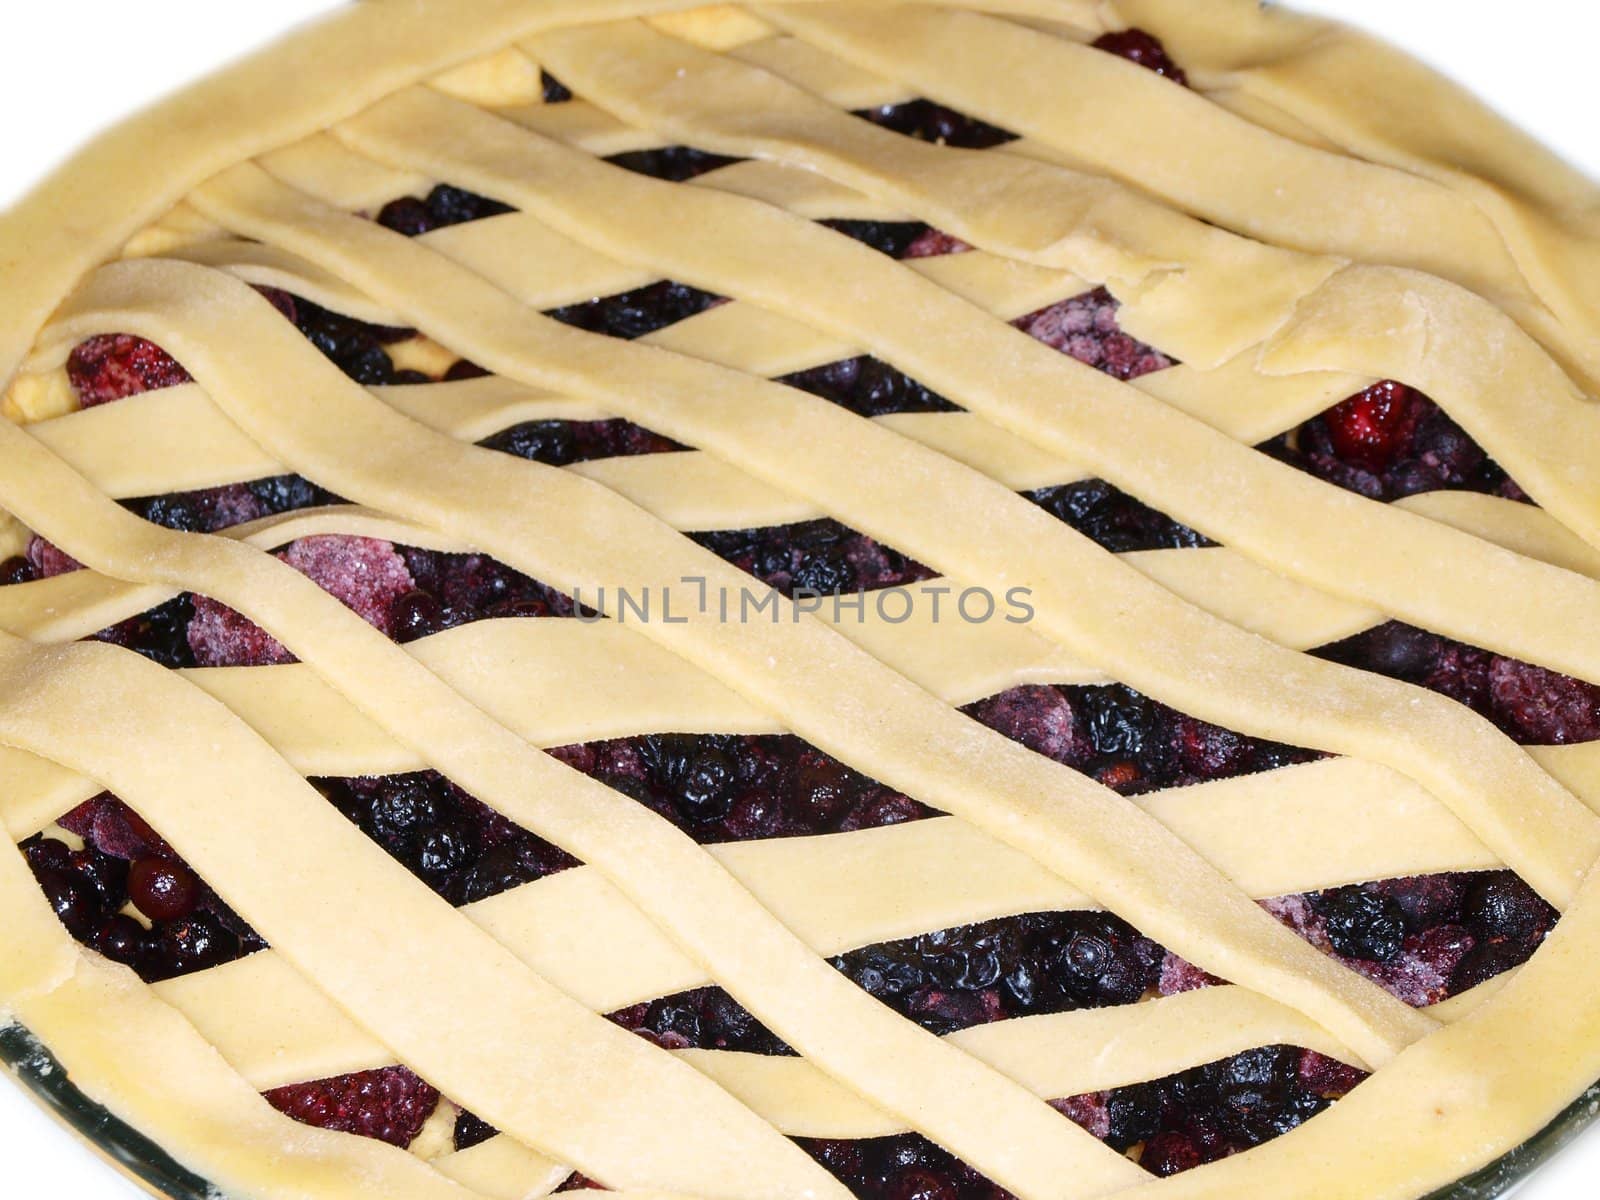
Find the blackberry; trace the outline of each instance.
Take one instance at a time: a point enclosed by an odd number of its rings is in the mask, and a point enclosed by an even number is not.
[[[1360,887],[1346,887],[1321,893],[1313,902],[1324,920],[1328,937],[1336,953],[1348,958],[1385,963],[1399,953],[1406,934],[1405,916],[1396,901]]]

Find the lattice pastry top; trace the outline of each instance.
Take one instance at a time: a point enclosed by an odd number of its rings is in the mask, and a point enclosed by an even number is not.
[[[1600,200],[1591,184],[1420,66],[1346,31],[1237,0],[994,0],[689,7],[675,0],[368,0],[149,113],[94,147],[0,223],[0,506],[9,514],[0,591],[0,811],[18,848],[0,852],[0,1004],[75,1085],[199,1178],[238,1196],[530,1197],[580,1185],[719,1198],[1421,1197],[1514,1149],[1600,1076],[1600,895],[1583,878],[1600,850],[1600,340]]]

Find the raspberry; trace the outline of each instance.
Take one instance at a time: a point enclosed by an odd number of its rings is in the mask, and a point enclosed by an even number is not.
[[[26,557],[37,578],[46,578],[82,570],[82,565],[69,555],[48,541],[36,535],[31,538],[26,551]]]
[[[1393,381],[1383,381],[1333,407],[1323,417],[1334,453],[1342,460],[1370,471],[1380,472],[1405,454],[1415,433],[1422,410],[1419,396],[1411,389]]]
[[[393,618],[397,602],[416,588],[404,560],[390,542],[338,535],[320,535],[296,541],[277,555],[386,634],[393,633]],[[200,666],[267,665],[292,661],[291,654],[266,632],[230,608],[208,597],[196,596],[187,639]]]
[[[273,1089],[264,1096],[278,1110],[293,1119],[318,1128],[377,1139],[402,1148],[409,1146],[438,1105],[439,1092],[406,1068],[397,1066]]]
[[[1036,339],[1053,348],[1120,380],[1129,380],[1173,366],[1174,360],[1123,332],[1116,321],[1120,305],[1104,287],[1064,300],[1017,319],[1012,324]]]
[[[71,352],[67,366],[68,376],[84,409],[150,391],[174,386],[191,381],[189,373],[160,347],[142,339],[124,334],[110,334],[87,339]]]
[[[1534,744],[1569,744],[1600,739],[1600,687],[1516,660],[1496,657],[1489,666],[1489,693],[1496,721],[1524,742]]]

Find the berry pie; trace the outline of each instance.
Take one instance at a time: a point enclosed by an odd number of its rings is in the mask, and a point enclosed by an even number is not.
[[[516,1200],[581,1189],[720,1200],[1079,1200],[1095,1197],[1417,1200],[1506,1161],[1600,1080],[1600,881],[1600,584],[1600,191],[1456,87],[1361,35],[1247,0],[842,0],[692,7],[683,0],[366,0],[132,120],[0,219],[0,873],[0,1049],[18,1074],[153,1189],[177,1196]]]

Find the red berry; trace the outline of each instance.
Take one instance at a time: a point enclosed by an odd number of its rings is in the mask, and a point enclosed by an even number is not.
[[[264,1093],[268,1102],[291,1118],[318,1128],[373,1138],[403,1148],[410,1145],[438,1104],[439,1092],[408,1069],[397,1066],[280,1088]]]
[[[937,229],[930,228],[910,243],[901,257],[905,259],[913,259],[965,253],[973,249],[970,244],[961,239]]]
[[[1420,395],[1404,385],[1391,381],[1383,381],[1333,407],[1322,417],[1334,452],[1342,461],[1379,473],[1403,455],[1414,436],[1423,408]]]
[[[68,375],[84,409],[146,392],[174,386],[190,381],[190,374],[160,347],[145,340],[124,334],[110,334],[89,339],[73,349],[67,365]]]
[[[1115,378],[1126,381],[1170,367],[1174,360],[1125,333],[1116,321],[1120,303],[1103,287],[1090,292],[1064,300],[1017,319],[1013,324],[1037,340]]]
[[[1186,73],[1172,59],[1159,39],[1141,29],[1130,29],[1104,34],[1092,43],[1093,47],[1113,54],[1184,86],[1188,83]]]
[[[1145,1145],[1139,1159],[1140,1165],[1158,1177],[1167,1177],[1201,1165],[1202,1159],[1200,1151],[1186,1135],[1175,1132],[1163,1132],[1154,1136]]]
[[[31,538],[26,551],[26,557],[37,578],[49,578],[83,569],[81,565],[71,556],[50,542],[36,535]]]

